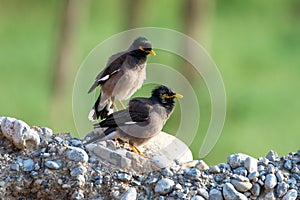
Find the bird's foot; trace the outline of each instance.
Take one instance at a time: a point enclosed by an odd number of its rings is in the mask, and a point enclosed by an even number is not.
[[[146,155],[139,149],[135,146],[130,144],[130,148],[131,148],[133,152],[145,158],[150,158],[150,157]]]
[[[122,101],[120,100],[118,100],[119,104],[121,105],[122,109],[126,109],[126,108]]]

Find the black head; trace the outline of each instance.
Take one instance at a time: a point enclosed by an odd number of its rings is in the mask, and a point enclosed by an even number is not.
[[[170,111],[172,111],[173,110],[175,101],[173,100],[176,98],[182,98],[183,96],[179,94],[172,91],[172,89],[167,87],[163,85],[161,85],[153,90],[152,93],[151,99],[155,100],[153,101],[159,101],[157,102],[166,108]]]
[[[152,50],[152,46],[150,41],[144,37],[137,37],[129,48],[129,51],[134,54],[138,55],[147,56],[148,54],[155,55],[157,54]]]

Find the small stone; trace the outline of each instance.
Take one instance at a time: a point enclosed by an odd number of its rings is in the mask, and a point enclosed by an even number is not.
[[[174,175],[172,171],[170,169],[166,168],[162,170],[162,175],[166,176],[171,177]]]
[[[223,195],[225,199],[226,200],[247,200],[247,198],[244,194],[240,193],[239,192],[235,190],[234,186],[230,183],[225,183],[223,187]]]
[[[59,143],[62,143],[66,141],[60,137],[56,136],[54,139]]]
[[[163,195],[167,194],[171,192],[175,184],[173,180],[166,178],[164,179],[160,179],[162,180],[158,181],[155,187],[154,191],[158,193]]]
[[[133,187],[130,188],[122,195],[120,200],[136,200],[137,198],[137,192],[135,188]]]
[[[276,193],[278,197],[282,197],[287,193],[289,186],[287,183],[283,182],[281,182],[281,184],[280,182],[276,188]]]
[[[271,151],[270,150],[266,156],[267,159],[271,161],[276,161],[276,159],[278,156],[277,152],[276,152],[272,150]]]
[[[248,171],[250,173],[257,171],[257,163],[258,163],[257,159],[251,157],[247,157],[244,163],[244,166]]]
[[[259,196],[260,192],[261,189],[259,184],[258,183],[254,183],[250,191],[252,194],[253,195],[257,197]]]
[[[291,160],[286,160],[284,163],[284,168],[288,170],[291,170],[292,168],[292,164]]]
[[[276,174],[276,175],[278,182],[282,182],[284,180],[284,176],[282,172],[283,171],[278,171]]]
[[[46,127],[42,127],[41,129],[43,133],[44,136],[50,138],[53,134],[53,132],[50,128]]]
[[[213,165],[215,166],[210,166],[209,169],[210,172],[213,173],[220,173],[221,170],[220,169],[217,165]]]
[[[251,181],[257,182],[257,178],[259,175],[260,174],[256,171],[254,172],[253,172],[248,175],[248,179]]]
[[[300,156],[300,148],[297,152],[297,155]]]
[[[274,193],[274,190],[273,189],[271,190],[265,194],[266,195],[262,198],[265,200],[276,200]]]
[[[83,143],[80,139],[76,138],[73,138],[69,141],[72,146],[76,147],[80,147],[84,144]]]
[[[31,159],[26,159],[28,160],[24,160],[23,163],[23,167],[24,171],[29,172],[33,170],[34,170],[34,166],[35,164],[33,160]]]
[[[51,154],[49,153],[43,153],[42,156],[43,158],[47,158],[51,157]]]
[[[244,167],[239,167],[233,170],[234,175],[235,174],[242,175],[243,176],[247,176],[248,173],[246,168]]]
[[[19,171],[19,167],[20,165],[16,163],[15,164],[11,164],[10,167],[11,170]]]
[[[227,157],[227,162],[231,167],[235,169],[236,168],[244,165],[245,160],[250,156],[240,153],[236,154],[233,154]]]
[[[70,147],[70,148],[67,154],[68,159],[73,160],[71,161],[82,162],[87,162],[89,157],[87,153],[82,149],[77,147]]]
[[[239,181],[235,179],[231,179],[231,183],[235,188],[237,191],[241,192],[245,192],[251,189],[252,188],[252,184],[248,181],[242,182],[243,181]]]
[[[79,200],[84,199],[84,194],[83,194],[80,192],[74,194],[74,199]]]
[[[273,174],[268,174],[266,177],[264,184],[265,189],[268,190],[273,189],[277,184],[277,180],[275,175]]]
[[[46,167],[50,169],[58,170],[58,169],[62,168],[62,163],[57,161],[46,161],[45,164]]]
[[[201,196],[197,196],[199,195],[192,197],[191,200],[206,200]]]
[[[283,196],[282,200],[296,200],[297,196],[297,190],[293,189],[289,190],[286,194],[286,195]]]
[[[274,165],[272,164],[268,164],[267,169],[269,174],[270,173],[275,174],[276,173],[276,169]]]
[[[199,190],[198,188],[198,193],[203,197],[206,199],[209,199],[209,194],[206,189],[202,188],[200,188]]]
[[[181,185],[182,184],[177,183],[174,187],[174,189],[178,190],[182,190],[183,189]]]
[[[201,160],[196,164],[195,168],[199,170],[204,171],[209,169],[209,166],[202,160]]]
[[[216,175],[214,179],[215,179],[216,182],[221,183],[223,180],[222,176],[218,175]]]
[[[184,172],[187,177],[191,179],[196,179],[200,177],[201,175],[201,173],[198,169],[194,168],[187,168],[189,169],[185,169]]]
[[[74,168],[70,171],[70,174],[72,177],[76,177],[80,175],[85,175],[87,171],[87,168],[83,166],[79,166]]]
[[[62,186],[60,186],[64,189],[68,189],[72,187],[71,186],[70,184],[62,184]]]
[[[130,174],[124,173],[118,173],[117,175],[117,179],[118,179],[125,182],[128,181],[130,181],[132,177]]]
[[[223,197],[221,191],[220,191],[216,189],[211,189],[209,193],[209,199],[212,200],[223,200]]]
[[[0,187],[4,187],[5,185],[5,181],[0,181]]]

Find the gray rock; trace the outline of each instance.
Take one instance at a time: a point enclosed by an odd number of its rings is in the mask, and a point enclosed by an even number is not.
[[[130,174],[124,173],[118,173],[117,175],[117,179],[118,179],[125,182],[128,181],[130,181],[132,177]]]
[[[158,166],[156,167],[163,169],[161,168],[165,168],[171,166],[175,164],[174,161],[171,160],[167,157],[163,155],[156,155],[151,158],[151,162],[155,164],[155,166]]]
[[[194,168],[189,168],[184,170],[184,174],[189,178],[192,179],[196,179],[200,177],[201,175],[201,173],[198,169]]]
[[[259,184],[258,183],[254,183],[250,191],[252,194],[253,195],[257,197],[261,194],[260,193],[261,188]]]
[[[201,189],[198,189],[198,193],[203,197],[206,199],[209,199],[209,194],[207,190],[203,188],[199,188]]]
[[[291,160],[286,160],[284,163],[284,168],[288,170],[291,170],[292,168],[292,164]]]
[[[53,132],[50,128],[46,127],[42,127],[41,129],[44,137],[46,137],[50,138],[53,134]]]
[[[249,173],[251,173],[257,171],[257,161],[258,163],[257,159],[251,157],[247,157],[244,163],[245,168],[247,169]]]
[[[204,171],[209,169],[209,166],[202,160],[201,160],[196,164],[195,168],[197,168],[199,170]]]
[[[206,200],[201,196],[197,196],[199,195],[192,197],[191,200]]]
[[[209,199],[212,200],[223,200],[223,197],[221,191],[220,191],[216,189],[211,189],[209,193]]]
[[[221,169],[220,171],[220,168],[216,165],[212,166],[209,166],[209,171],[212,173],[220,173]]]
[[[241,192],[245,192],[251,189],[252,188],[252,184],[248,181],[242,182],[243,181],[239,181],[235,179],[231,179],[231,183],[235,188],[237,191]]]
[[[263,198],[265,200],[276,200],[276,198],[274,194],[274,190],[273,189],[271,190],[264,195]]]
[[[120,200],[136,200],[137,198],[137,192],[135,188],[133,187],[129,188],[121,197]]]
[[[270,173],[275,174],[277,170],[277,168],[272,164],[268,164],[267,169],[269,174]]]
[[[47,161],[46,160],[45,165],[47,168],[57,170],[62,168],[62,163],[57,161]]]
[[[297,155],[300,156],[300,148],[297,152]]]
[[[283,182],[281,182],[281,184],[280,182],[276,188],[276,194],[278,197],[282,197],[287,193],[289,186],[287,183]]]
[[[243,176],[247,176],[248,173],[246,168],[244,167],[239,167],[233,170],[234,174],[242,175]]]
[[[247,200],[247,198],[244,194],[240,193],[239,192],[235,190],[234,186],[230,183],[225,183],[223,187],[223,195],[225,200]]]
[[[80,175],[85,175],[87,171],[87,168],[83,166],[79,166],[74,168],[70,171],[70,174],[72,177],[76,177]]]
[[[296,200],[298,193],[297,195],[297,190],[293,189],[289,190],[286,194],[282,199],[283,200]]]
[[[79,200],[84,199],[84,194],[83,194],[80,192],[74,194],[74,198],[72,199]]]
[[[270,150],[266,156],[267,159],[271,161],[275,161],[278,156],[277,152],[276,152],[272,150],[271,151]]]
[[[69,150],[67,154],[68,159],[73,161],[80,162],[87,162],[89,157],[87,153],[82,149],[77,147],[69,147]]]
[[[248,179],[251,181],[257,182],[257,178],[258,180],[257,176],[258,178],[259,174],[256,170],[255,172],[253,172],[248,175]]]
[[[284,180],[284,176],[282,172],[283,171],[278,171],[276,174],[276,175],[278,182],[282,182]]]
[[[162,175],[170,177],[172,177],[174,174],[170,169],[166,168],[164,169],[163,169],[161,173],[162,173]]]
[[[233,154],[227,157],[227,162],[232,168],[236,168],[244,165],[245,160],[250,156],[240,153],[237,154]]]
[[[264,184],[265,189],[268,190],[273,189],[277,184],[277,180],[275,175],[273,174],[268,174],[266,177]]]
[[[162,179],[158,181],[154,189],[155,192],[163,195],[167,194],[171,192],[175,184],[173,180],[166,178],[164,179]]]
[[[23,167],[24,171],[29,172],[33,170],[34,170],[34,166],[35,164],[33,160],[31,159],[26,159],[28,160],[23,160]]]
[[[10,167],[11,170],[19,171],[19,169],[20,165],[16,163],[15,164],[11,164]]]

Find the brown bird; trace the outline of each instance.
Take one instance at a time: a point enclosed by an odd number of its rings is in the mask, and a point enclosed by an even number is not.
[[[141,98],[143,97],[134,98],[129,102],[129,106],[126,110],[121,110],[109,115],[106,119],[94,125],[94,130],[92,134],[97,136],[85,142],[85,144],[112,139],[118,138],[125,141],[128,141],[133,151],[143,155],[141,151],[136,147],[146,143],[150,139],[160,133],[167,120],[168,120],[174,109],[175,98],[182,98],[183,96],[174,92],[169,88],[165,86],[161,85],[153,90],[150,98]]]
[[[91,121],[97,120],[98,118],[102,119],[106,118],[108,114],[112,113],[113,109],[118,110],[114,102],[116,100],[118,100],[124,110],[126,108],[121,101],[129,98],[142,86],[143,82],[146,78],[146,66],[147,54],[156,55],[152,48],[150,41],[143,37],[137,37],[131,45],[126,51],[120,52],[110,57],[106,66],[102,71],[98,74],[94,83],[89,90],[88,93],[91,93],[96,87],[101,86],[101,91],[99,96],[90,112],[89,117]]]

